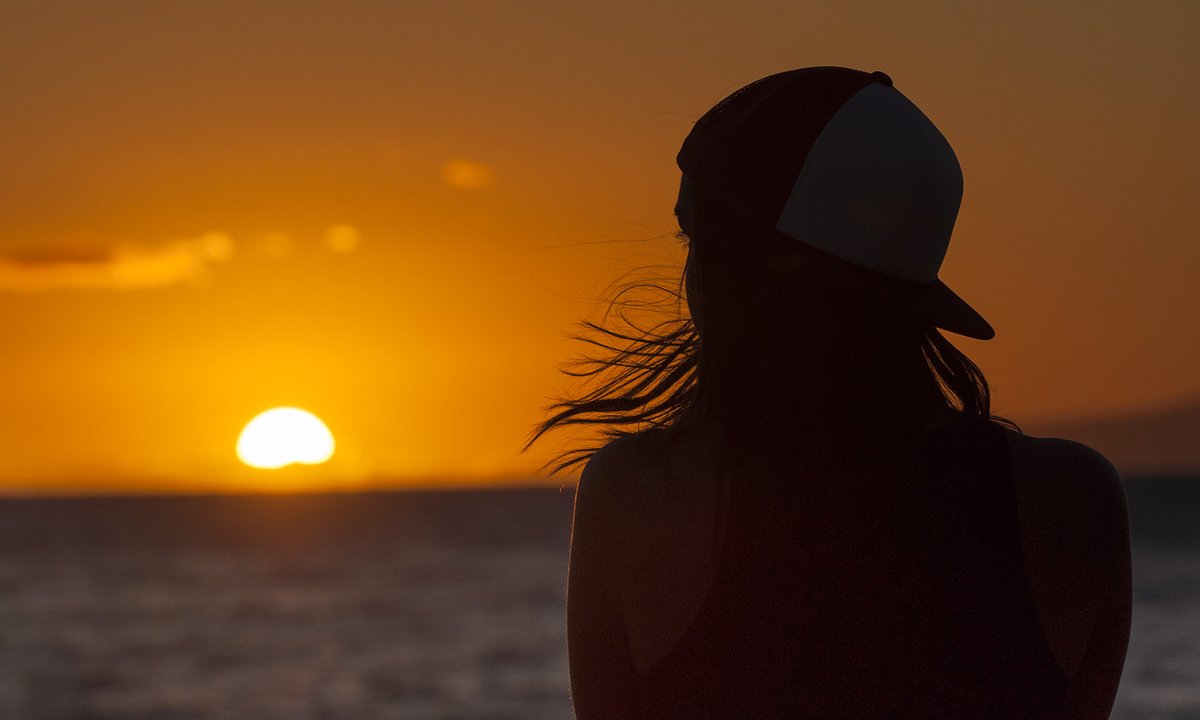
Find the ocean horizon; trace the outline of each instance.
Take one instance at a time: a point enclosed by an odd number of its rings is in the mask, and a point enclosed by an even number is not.
[[[564,601],[572,492],[570,486],[284,494],[119,495],[0,498],[0,718],[20,720],[251,718],[534,720],[571,717],[566,660]],[[1113,718],[1120,720],[1200,720],[1200,480],[1200,476],[1131,477],[1126,481],[1133,541],[1135,597],[1133,636]]]

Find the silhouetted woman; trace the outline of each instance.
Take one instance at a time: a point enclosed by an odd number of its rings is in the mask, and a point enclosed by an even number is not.
[[[683,174],[676,214],[690,249],[684,273],[689,316],[637,335],[593,325],[593,344],[611,352],[586,372],[603,381],[583,397],[559,403],[537,434],[561,425],[597,423],[606,429],[607,445],[566,455],[561,467],[587,460],[577,491],[568,588],[568,641],[574,706],[579,720],[824,718],[1106,718],[1114,700],[1128,640],[1131,590],[1127,520],[1120,476],[1099,453],[1072,441],[1029,437],[991,414],[987,383],[977,367],[942,336],[938,328],[981,339],[993,337],[991,326],[937,278],[961,200],[963,175],[943,134],[883,74],[821,66],[771,75],[736,91],[697,121],[677,157]]]

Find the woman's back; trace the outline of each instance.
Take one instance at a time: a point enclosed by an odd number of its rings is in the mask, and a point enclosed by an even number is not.
[[[577,708],[587,717],[588,697],[607,684],[605,717],[1103,717],[1087,703],[1111,701],[1123,656],[1120,579],[1106,577],[1120,563],[1120,536],[1123,508],[1104,507],[1121,499],[1103,459],[1075,443],[1027,463],[1032,440],[986,421],[958,416],[934,430],[907,457],[847,467],[813,465],[787,479],[750,473],[734,480],[725,513],[711,480],[712,438],[685,437],[668,465],[650,435],[619,441],[596,457],[581,486],[572,561],[572,594],[593,595],[571,609],[574,627],[572,657],[598,658],[585,645],[609,646],[608,657],[625,657],[601,677],[603,662],[572,670]],[[1042,500],[1030,494],[1029,480],[1043,471],[1069,472],[1057,485],[1092,484],[1085,492],[1096,501],[1074,508],[1081,521],[1110,516],[1070,537],[1047,527],[1023,527],[1024,505]],[[1109,567],[1082,573],[1056,572],[1055,562],[1077,569],[1090,563],[1069,553],[1089,546]],[[605,585],[611,614],[596,611],[592,582]],[[1113,600],[1105,605],[1089,603],[1094,596]],[[1074,606],[1060,607],[1062,597],[1073,597]]]
[[[1030,438],[992,422],[991,395],[983,372],[941,332],[987,340],[995,334],[989,322],[938,278],[962,197],[962,171],[947,139],[884,73],[816,66],[770,75],[731,93],[694,123],[676,159],[682,172],[676,214],[689,251],[682,275],[688,314],[629,332],[600,327],[590,344],[612,353],[577,373],[600,382],[579,398],[559,403],[537,433],[562,425],[602,426],[614,441],[599,451],[572,450],[563,466],[590,457],[578,490],[568,593],[568,634],[575,709],[580,720],[595,718],[1106,717],[1115,695],[1128,637],[1130,594],[1128,531],[1120,478],[1098,453],[1070,441]]]
[[[1065,692],[1066,680],[1041,636],[1023,569],[1014,493],[1002,426],[962,417],[930,438],[928,446],[871,477],[841,477],[822,484],[823,494],[845,497],[825,504],[817,494],[786,492],[773,477],[734,478],[723,550],[704,607],[679,645],[638,678],[634,698],[635,718],[744,717],[1023,717],[1026,710],[1047,707]]]

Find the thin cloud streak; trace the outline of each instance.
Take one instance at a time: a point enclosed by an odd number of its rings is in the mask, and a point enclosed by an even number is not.
[[[203,287],[210,278],[212,263],[228,261],[236,251],[233,239],[225,233],[211,232],[195,238],[177,239],[154,245],[123,240],[102,242],[98,248],[94,241],[87,252],[79,252],[79,247],[70,245],[42,247],[36,256],[19,255],[0,258],[0,292],[32,293],[65,290],[135,289],[158,288],[184,284]]]
[[[0,245],[0,293],[34,293],[77,290],[132,290],[162,288],[183,284],[205,289],[211,280],[214,265],[230,261],[237,255],[284,260],[297,252],[297,240],[291,233],[273,231],[238,242],[226,232],[212,231],[196,237],[175,239],[159,243],[147,243],[82,235],[4,251]],[[322,237],[323,248],[328,252],[343,254],[355,251],[361,242],[361,233],[355,225],[339,224],[327,228]]]

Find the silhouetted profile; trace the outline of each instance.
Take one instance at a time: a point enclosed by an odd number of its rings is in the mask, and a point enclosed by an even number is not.
[[[609,353],[583,373],[600,383],[584,396],[558,403],[533,438],[558,425],[598,424],[609,438],[601,449],[583,448],[564,455],[560,468],[587,460],[577,492],[568,589],[568,635],[573,699],[579,720],[829,718],[1106,718],[1114,700],[1128,640],[1131,595],[1128,527],[1120,476],[1102,456],[1077,442],[1024,436],[1012,423],[992,415],[985,377],[938,329],[989,340],[993,328],[937,278],[961,201],[962,177],[954,151],[936,127],[881,73],[819,66],[771,75],[734,92],[697,121],[677,157],[683,173],[676,213],[689,250],[684,279],[689,316],[638,334],[592,325],[591,345]]]

